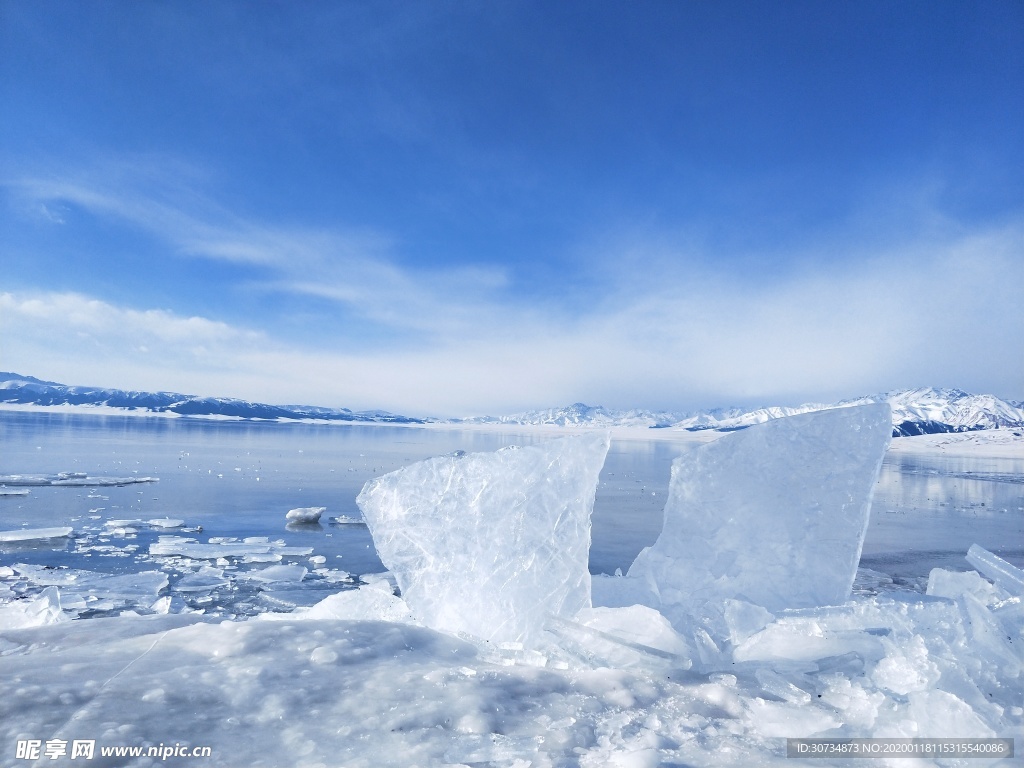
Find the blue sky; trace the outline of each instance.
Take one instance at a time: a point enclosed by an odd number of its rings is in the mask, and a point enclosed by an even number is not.
[[[501,413],[573,402],[680,410],[719,405],[795,404],[920,385],[954,386],[1016,399],[1024,393],[1024,6],[1019,2],[382,2],[0,2],[0,248],[0,368],[65,382],[446,415]]]

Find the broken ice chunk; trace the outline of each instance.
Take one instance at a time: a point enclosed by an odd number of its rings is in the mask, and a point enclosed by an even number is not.
[[[811,695],[795,685],[778,673],[768,667],[761,667],[756,669],[754,674],[763,691],[782,700],[796,704],[805,705],[811,703]]]
[[[723,614],[729,635],[729,640],[735,645],[739,645],[748,638],[765,628],[770,622],[774,620],[774,616],[763,608],[740,600],[726,599]]]
[[[443,456],[420,462],[368,482],[357,499],[381,559],[397,579],[404,598],[416,617],[429,627],[454,633],[464,633],[486,640],[531,643],[539,638],[547,614],[569,618],[590,604],[590,576],[588,570],[590,522],[599,474],[610,443],[606,434],[564,438],[540,445],[475,454]]]
[[[701,613],[703,603],[720,605],[724,599],[735,598],[772,610],[838,604],[849,598],[868,521],[873,490],[891,434],[890,406],[883,403],[822,411],[773,420],[695,448],[674,461],[663,530],[656,543],[640,553],[627,576],[643,580],[669,614]]]
[[[296,508],[291,510],[286,513],[286,520],[298,523],[315,523],[319,521],[321,516],[327,507],[307,507],[305,508]]]
[[[217,560],[232,557],[242,558],[263,555],[274,555],[271,559],[275,561],[281,559],[277,556],[289,555],[304,556],[312,554],[313,549],[309,547],[289,547],[280,542],[271,542],[265,537],[250,537],[241,542],[212,536],[207,544],[202,544],[191,538],[175,536],[160,536],[157,542],[150,545],[149,554],[155,556],[180,556],[195,559]]]
[[[14,570],[29,583],[42,586],[56,586],[60,588],[62,608],[84,608],[80,601],[102,599],[114,601],[119,605],[140,603],[150,605],[169,582],[165,573],[154,571],[114,575],[83,570],[42,566],[19,563],[14,566]]]
[[[383,582],[384,587],[379,583],[337,593],[329,596],[308,609],[301,611],[292,617],[310,619],[343,619],[372,621],[413,622],[408,606],[402,599],[393,595]],[[264,618],[273,618],[265,614]]]
[[[998,665],[1005,680],[1017,679],[1024,671],[1024,661],[1019,650],[1019,643],[1024,637],[1020,623],[1016,621],[1012,630],[1002,624],[996,616],[983,604],[971,594],[967,593],[960,596],[958,600],[964,618],[968,636],[974,648],[978,649],[982,657]]]
[[[153,519],[147,521],[150,526],[157,528],[161,528],[165,529],[176,528],[184,526],[185,521],[180,519],[166,518],[159,518]]]
[[[190,592],[207,591],[228,584],[228,579],[224,578],[224,570],[203,565],[197,572],[188,574],[181,578],[175,586],[176,590],[180,592]]]
[[[1024,572],[1001,558],[976,544],[972,544],[966,556],[969,563],[999,586],[1014,595],[1024,596]]]
[[[964,594],[971,594],[986,604],[993,603],[1009,595],[982,577],[976,571],[956,572],[934,567],[930,573],[926,593],[930,596],[944,597],[954,599]]]
[[[273,552],[266,553],[252,553],[244,555],[242,558],[242,563],[260,563],[279,562],[283,559],[281,555]]]
[[[240,572],[237,577],[241,579],[268,582],[300,582],[307,575],[308,571],[305,567],[297,565],[274,565],[259,570]]]
[[[8,531],[0,531],[0,542],[17,542],[42,540],[67,537],[72,534],[74,528],[68,527],[55,527],[53,528],[27,529]]]
[[[52,586],[45,589],[34,598],[25,600],[17,600],[0,605],[0,630],[36,627],[55,623],[66,619],[62,612],[60,598],[57,587]]]
[[[647,606],[633,605],[628,607],[583,609],[573,620],[554,620],[549,628],[554,632],[563,651],[569,651],[590,664],[620,668],[643,667],[649,669],[689,669],[692,665],[693,650],[682,636],[678,634],[661,614]]]
[[[167,575],[158,571],[147,571],[118,575],[90,574],[88,579],[79,579],[77,591],[120,602],[143,602],[148,605],[169,584]]]

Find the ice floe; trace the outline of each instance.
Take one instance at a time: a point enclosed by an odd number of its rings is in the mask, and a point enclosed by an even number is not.
[[[330,518],[330,522],[337,525],[346,525],[365,526],[367,522],[363,519],[350,516],[341,515]]]
[[[305,507],[303,508],[297,508],[289,510],[286,514],[286,520],[296,523],[318,523],[322,514],[326,511],[326,507]]]
[[[49,528],[22,529],[18,530],[0,531],[0,543],[8,543],[32,541],[63,538],[71,536],[74,529],[71,527],[52,527]]]
[[[169,556],[174,555],[196,559],[238,558],[255,555],[294,555],[299,556],[310,555],[314,550],[310,547],[300,547],[288,546],[282,541],[270,542],[267,537],[249,537],[241,541],[211,538],[208,543],[200,543],[195,538],[175,536],[160,536],[157,542],[150,545],[149,554],[156,556]]]
[[[86,473],[76,472],[63,472],[54,474],[14,474],[0,475],[0,486],[16,487],[25,486],[31,487],[50,486],[96,487],[109,487],[158,482],[159,478],[135,476],[125,477],[91,476]]]

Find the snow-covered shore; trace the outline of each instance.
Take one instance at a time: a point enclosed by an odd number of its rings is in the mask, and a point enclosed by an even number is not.
[[[835,608],[782,614],[726,649],[689,669],[677,658],[609,643],[594,635],[516,660],[516,649],[482,650],[471,643],[406,622],[331,618],[357,609],[330,603],[275,621],[214,621],[192,614],[67,621],[31,628],[0,630],[0,751],[10,761],[20,740],[94,740],[100,746],[210,745],[213,754],[201,764],[215,766],[534,766],[783,765],[787,737],[1016,737],[1024,736],[1020,654],[999,623],[1021,622],[1021,603],[978,575],[939,577],[933,595],[878,591]],[[154,765],[159,759],[101,760],[100,765]],[[924,759],[914,765],[974,765],[964,761]],[[858,590],[875,591],[870,574],[861,574]],[[378,584],[359,590],[387,599]],[[878,766],[911,764],[882,758]],[[847,758],[817,764],[849,765]],[[78,764],[39,760],[40,765]]]

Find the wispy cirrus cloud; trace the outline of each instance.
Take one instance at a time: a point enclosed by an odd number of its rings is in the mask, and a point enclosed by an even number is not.
[[[364,319],[392,328],[432,334],[451,332],[462,317],[463,329],[472,327],[466,308],[472,306],[471,314],[484,312],[508,281],[504,269],[476,265],[428,268],[402,267],[394,257],[395,237],[369,229],[335,227],[329,229],[269,224],[228,210],[191,184],[169,183],[164,178],[175,178],[176,168],[161,171],[159,164],[134,163],[64,176],[23,176],[7,184],[24,202],[48,211],[71,205],[97,217],[118,222],[157,237],[179,256],[261,268],[262,278],[243,277],[249,290],[315,297],[341,304]]]

